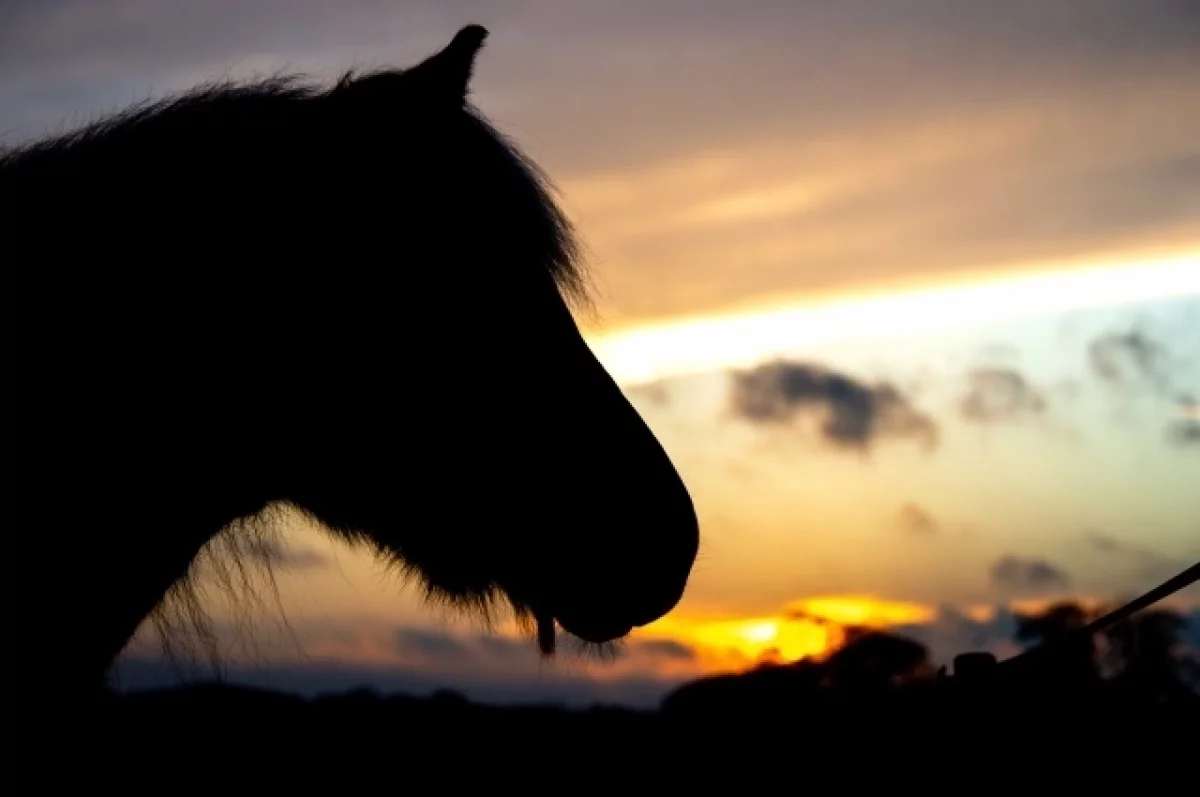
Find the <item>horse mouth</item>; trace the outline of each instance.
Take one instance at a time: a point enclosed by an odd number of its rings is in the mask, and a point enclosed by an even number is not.
[[[563,630],[587,643],[598,644],[604,644],[621,638],[629,634],[634,626],[624,623],[591,622],[581,621],[577,618],[561,617],[556,618]]]
[[[565,606],[535,614],[540,645],[544,651],[552,651],[555,624],[565,632],[586,643],[601,645],[624,638],[634,629],[652,623],[669,612],[677,604],[679,597],[673,595],[670,603],[662,602],[648,610],[615,613],[588,611],[573,612]]]

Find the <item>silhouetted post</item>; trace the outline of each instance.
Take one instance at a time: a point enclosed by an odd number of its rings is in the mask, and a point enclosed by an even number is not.
[[[966,682],[976,683],[986,678],[990,679],[995,675],[998,662],[995,656],[988,652],[980,652],[976,651],[957,655],[954,660],[954,675]]]

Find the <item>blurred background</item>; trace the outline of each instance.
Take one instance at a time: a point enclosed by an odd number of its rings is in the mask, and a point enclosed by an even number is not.
[[[1086,608],[1138,594],[1200,559],[1200,55],[1200,6],[1186,0],[871,1],[500,0],[237,0],[7,0],[0,9],[0,142],[17,144],[201,81],[299,71],[330,80],[346,68],[412,64],[442,47],[462,24],[479,22],[491,30],[473,82],[474,103],[549,172],[588,245],[597,305],[578,318],[592,346],[670,452],[696,500],[704,541],[690,589],[677,611],[633,635],[615,659],[571,654],[546,663],[507,620],[490,629],[427,605],[393,573],[294,518],[252,553],[276,575],[234,595],[221,588],[219,557],[206,559],[211,638],[233,680],[310,693],[361,686],[421,693],[446,686],[480,701],[655,704],[673,687],[699,676],[830,654],[854,627],[888,630],[924,643],[937,664],[964,650],[1019,651],[1023,619],[1066,599]],[[124,688],[174,683],[195,667],[167,661],[149,624],[125,653],[114,674]],[[1200,591],[1171,598],[1182,643],[1200,648]]]

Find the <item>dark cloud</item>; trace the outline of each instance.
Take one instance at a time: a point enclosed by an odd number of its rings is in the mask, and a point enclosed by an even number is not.
[[[1200,403],[1191,395],[1182,395],[1178,401],[1178,408],[1184,419],[1169,425],[1167,433],[1170,441],[1180,446],[1193,445],[1200,445]]]
[[[674,640],[648,640],[639,643],[640,650],[651,656],[675,660],[695,660],[696,652],[688,646]]]
[[[325,567],[329,564],[329,559],[319,552],[311,549],[299,549],[290,547],[278,540],[267,538],[265,539],[254,539],[245,543],[245,550],[253,558],[264,564],[275,567],[293,569],[305,569]]]
[[[1014,653],[1013,639],[1016,629],[1016,619],[1014,613],[1006,606],[994,606],[981,618],[973,618],[954,606],[945,605],[940,607],[934,620],[928,623],[897,626],[892,631],[921,642],[929,648],[931,659],[937,664],[950,664],[955,656],[961,653],[973,651],[990,651],[1001,657]]]
[[[444,657],[448,656],[459,657],[469,655],[470,651],[469,646],[455,637],[442,632],[411,628],[402,628],[395,631],[396,649],[401,654],[418,654],[423,657]],[[494,643],[509,641],[496,638],[484,638],[478,641],[481,646],[492,648]],[[506,647],[504,653],[509,652]]]
[[[811,364],[778,360],[747,370],[732,373],[732,408],[738,416],[757,424],[788,424],[803,412],[815,410],[823,414],[821,433],[826,441],[836,446],[866,450],[880,438],[916,438],[930,450],[938,444],[938,428],[932,419],[912,407],[898,389],[887,383],[868,385],[851,377]]]
[[[406,659],[446,671],[463,669],[495,672],[524,669],[531,661],[534,654],[532,644],[529,640],[492,634],[470,635],[458,635],[444,631],[414,628],[400,628],[395,631],[396,650]],[[635,660],[644,664],[657,660],[692,661],[696,659],[695,650],[675,640],[633,638],[624,641],[619,656],[623,659]]]
[[[960,411],[964,418],[972,422],[983,423],[1016,420],[1026,417],[1039,415],[1046,410],[1046,401],[1028,382],[1022,374],[1011,368],[989,367],[972,370],[968,375],[969,389],[960,402]]]
[[[925,509],[913,503],[906,503],[899,509],[899,523],[904,530],[911,533],[922,535],[932,535],[937,533],[939,529],[939,524],[935,517]]]
[[[1089,364],[1094,375],[1103,382],[1114,385],[1131,386],[1148,383],[1163,392],[1170,390],[1169,356],[1165,346],[1137,330],[1122,333],[1110,333],[1097,338],[1090,343],[1088,349]]]
[[[529,654],[529,645],[527,641],[494,635],[484,635],[471,638],[471,646],[485,653],[491,660],[501,659],[510,661],[516,658],[527,658]],[[457,653],[462,651],[453,651]]]
[[[1006,555],[993,564],[988,572],[995,585],[1002,588],[1021,590],[1063,589],[1070,585],[1069,575],[1061,568],[1045,560],[1030,559]]]
[[[1194,396],[1182,389],[1180,379],[1188,368],[1187,361],[1172,357],[1167,345],[1136,329],[1120,333],[1108,333],[1093,340],[1088,347],[1089,364],[1096,378],[1108,385],[1126,392],[1126,396],[1148,388],[1157,398],[1171,402],[1183,418],[1167,424],[1164,436],[1167,441],[1178,446],[1191,446],[1200,443],[1200,416]]]
[[[1181,446],[1200,446],[1200,421],[1188,420],[1172,424],[1168,429],[1168,435],[1171,442]]]

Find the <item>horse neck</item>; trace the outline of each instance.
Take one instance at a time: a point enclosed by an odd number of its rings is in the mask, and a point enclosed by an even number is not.
[[[203,546],[231,520],[262,508],[263,496],[238,490],[256,465],[213,431],[230,426],[208,399],[220,395],[215,388],[196,395],[152,348],[172,351],[157,328],[146,326],[140,351],[128,344],[123,332],[110,334],[100,311],[78,318],[59,312],[49,298],[31,292],[24,295],[26,311],[3,319],[4,331],[22,331],[22,321],[39,311],[44,318],[25,339],[26,351],[5,345],[4,358],[14,369],[6,370],[0,428],[3,438],[0,555],[0,586],[3,590],[4,692],[14,689],[41,701],[72,700],[80,689],[98,692],[110,665],[172,586],[185,576]],[[56,323],[68,331],[37,337]]]
[[[184,517],[145,516],[70,512],[61,520],[96,535],[90,541],[73,538],[58,524],[37,530],[44,537],[36,544],[23,544],[20,551],[4,550],[3,581],[18,600],[7,618],[24,627],[18,634],[6,633],[6,644],[20,645],[16,658],[8,657],[4,670],[18,689],[38,695],[38,699],[53,701],[57,694],[73,699],[79,690],[98,690],[102,685],[109,667],[174,584],[186,576],[199,551],[220,527],[220,523],[201,525]]]

